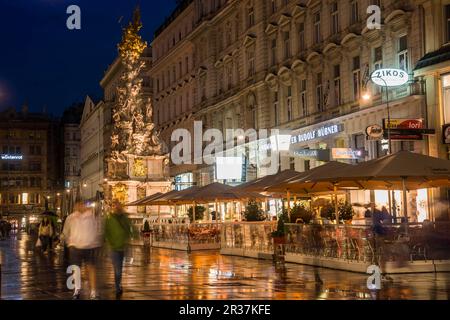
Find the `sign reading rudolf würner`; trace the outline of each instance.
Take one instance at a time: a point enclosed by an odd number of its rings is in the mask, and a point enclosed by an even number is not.
[[[327,125],[298,134],[292,136],[291,139],[291,144],[295,144],[299,143],[306,142],[313,140],[327,137],[333,135],[337,134],[343,131],[344,129],[342,124],[335,124],[331,125]]]

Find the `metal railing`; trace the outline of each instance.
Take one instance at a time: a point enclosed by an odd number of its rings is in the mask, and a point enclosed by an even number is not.
[[[271,234],[276,228],[276,222],[235,222],[231,223],[222,223],[222,241],[221,245],[222,249],[227,248],[263,252],[269,252],[273,253],[274,248]]]
[[[286,252],[293,253],[363,262],[376,263],[381,260],[388,261],[395,261],[401,259],[413,261],[422,260],[445,260],[450,259],[450,223],[430,223],[426,224],[409,224],[407,233],[405,224],[393,224],[384,226],[378,232],[371,226],[337,225],[314,225],[286,224]]]
[[[221,224],[213,223],[197,223],[193,224],[150,224],[151,234],[151,243],[158,242],[170,242],[189,245],[198,244],[220,244],[220,232]]]

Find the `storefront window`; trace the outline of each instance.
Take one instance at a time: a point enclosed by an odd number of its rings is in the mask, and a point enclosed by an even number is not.
[[[450,123],[450,74],[448,74],[442,76],[443,96],[443,106],[444,120],[445,124]]]

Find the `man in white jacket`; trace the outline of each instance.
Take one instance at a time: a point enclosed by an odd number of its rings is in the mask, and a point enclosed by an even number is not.
[[[83,262],[87,268],[91,292],[90,293],[90,299],[98,299],[97,290],[96,269],[98,253],[103,243],[103,224],[101,219],[96,216],[92,208],[87,208],[83,202],[77,202],[74,208],[74,212],[68,216],[65,222],[62,236],[67,248],[69,248],[70,265],[75,265],[81,268]],[[73,299],[79,299],[81,288],[75,288]]]

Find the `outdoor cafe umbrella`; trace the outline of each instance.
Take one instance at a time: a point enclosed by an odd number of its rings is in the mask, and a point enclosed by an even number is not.
[[[450,161],[410,152],[406,151],[400,151],[400,152],[362,163],[354,166],[312,177],[310,183],[325,188],[336,187],[342,189],[354,189],[352,188],[375,190],[379,189],[386,190],[403,190],[403,207],[405,218],[407,216],[406,191],[411,190],[450,186]]]
[[[146,203],[156,199],[163,195],[163,194],[159,192],[154,194],[143,198],[133,202],[126,204],[125,206],[144,206],[148,205]]]
[[[334,192],[335,200],[335,211],[337,216],[338,214],[337,193],[338,191],[336,186],[320,185],[318,189],[316,183],[311,183],[311,180],[315,180],[317,176],[322,177],[334,172],[339,172],[352,166],[348,164],[332,161],[334,162],[329,162],[323,165],[301,173],[296,177],[289,178],[265,188],[265,191],[272,192],[286,192],[288,199],[288,214],[290,214],[290,210],[289,201],[291,193],[302,194],[309,195],[307,194],[322,192],[326,191],[330,192]],[[338,216],[336,220],[339,221]]]
[[[298,177],[302,175],[302,173],[289,169],[276,174],[266,176],[240,186],[236,187],[237,190],[261,192],[272,186],[291,179]]]

